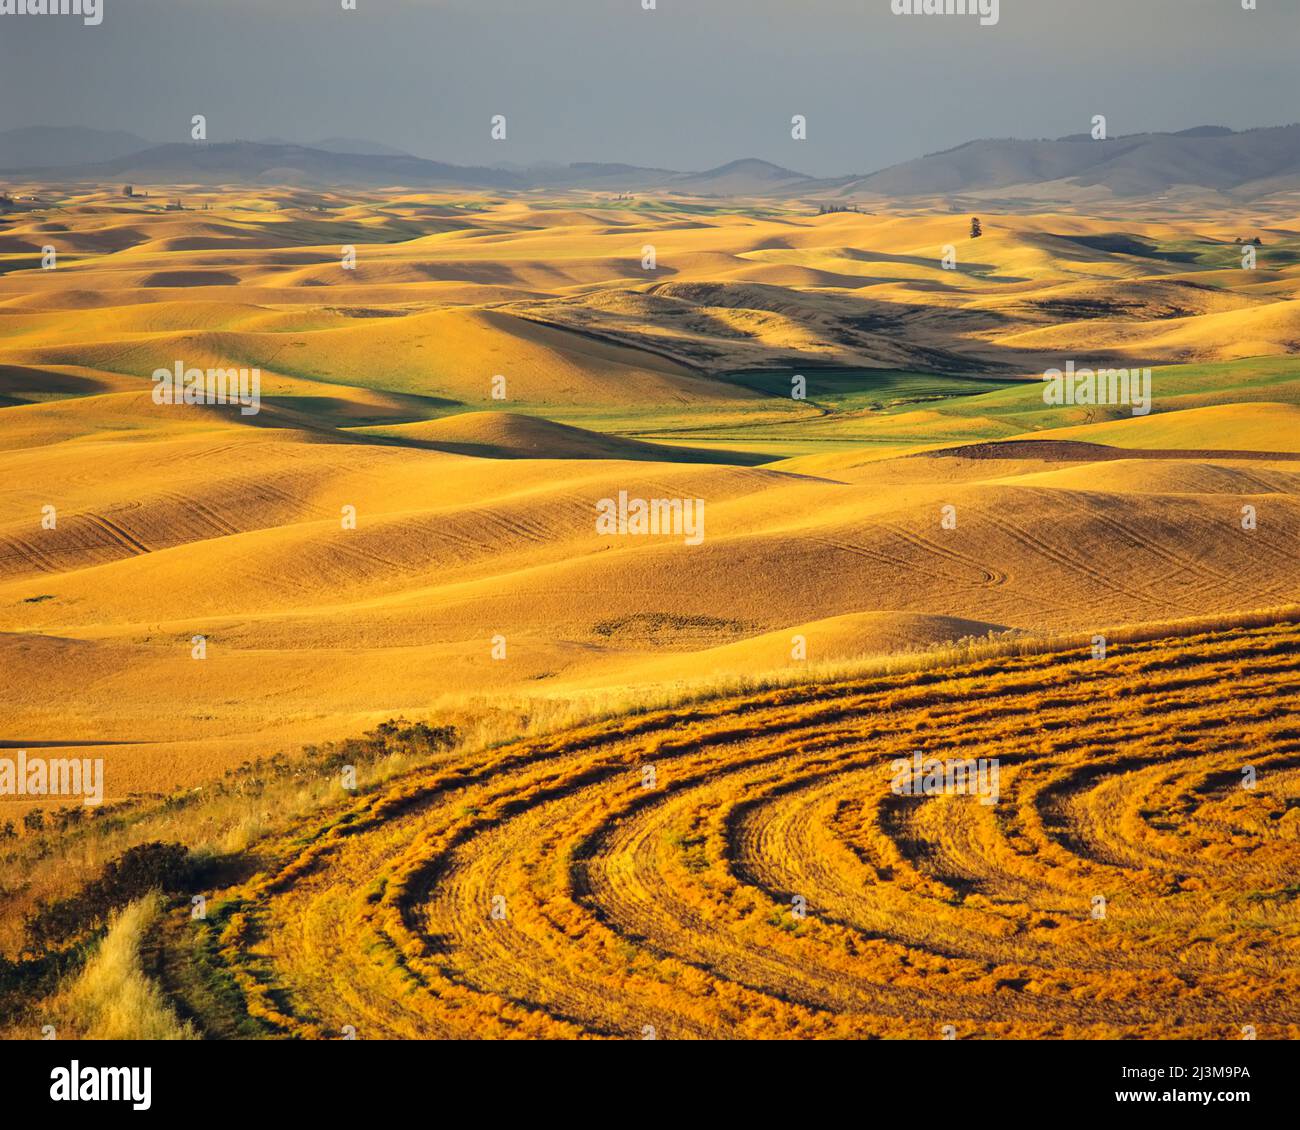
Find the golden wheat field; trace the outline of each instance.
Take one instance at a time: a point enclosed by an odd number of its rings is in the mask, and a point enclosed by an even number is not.
[[[41,182],[0,229],[0,660],[6,679],[0,753],[103,760],[102,807],[0,796],[0,998],[8,1037],[50,1020],[82,1035],[460,1037],[1226,1038],[1248,1026],[1263,1038],[1300,1036],[1300,738],[1295,727],[1300,620],[1300,219],[1291,200],[1238,214],[1182,200],[1163,208],[987,212],[982,235],[941,205],[835,213],[769,200],[175,186],[145,199]],[[1152,370],[1150,408],[1044,402],[1042,374],[1067,363]],[[256,368],[261,406],[158,403],[152,373],[177,366]],[[184,845],[187,878],[126,906],[95,903],[125,852],[158,842]],[[899,760],[997,761],[997,798],[898,791]],[[634,537],[598,524],[603,500],[699,501],[700,528]],[[1242,269],[1239,240],[1259,235],[1259,267]]]

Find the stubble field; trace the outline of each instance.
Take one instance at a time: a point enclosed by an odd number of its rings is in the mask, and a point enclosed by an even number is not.
[[[0,799],[0,822],[43,816],[1,846],[3,946],[23,984],[24,918],[135,843],[174,839],[204,860],[205,921],[174,904],[138,938],[168,1009],[206,1035],[514,1035],[813,1036],[1207,1036],[1297,1034],[1295,635],[1300,521],[1300,219],[1289,211],[988,214],[975,241],[966,215],[926,209],[831,214],[748,201],[316,194],[267,188],[167,192],[188,207],[33,185],[41,199],[0,225],[0,659],[7,678],[2,750],[105,759],[105,808],[75,821],[34,800]],[[300,751],[401,718],[458,728],[453,748],[380,757],[351,793]],[[261,411],[154,403],[150,373],[176,364],[261,368]],[[1001,799],[898,796],[889,764],[915,753],[1000,760]],[[1152,367],[1152,407],[1044,404],[1040,374],[1065,364]],[[595,506],[617,496],[705,500],[703,539],[601,534]],[[44,982],[13,1014],[28,1024],[60,998]],[[1236,239],[1262,236],[1257,270],[1243,270]]]

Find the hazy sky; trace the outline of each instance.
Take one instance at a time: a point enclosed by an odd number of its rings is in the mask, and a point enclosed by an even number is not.
[[[997,26],[981,28],[975,16],[894,16],[888,0],[660,0],[651,12],[638,0],[357,0],[357,11],[343,11],[340,0],[105,0],[103,25],[88,28],[74,16],[0,15],[0,129],[34,125],[79,125],[130,130],[156,141],[188,140],[191,114],[207,115],[210,139],[362,137],[397,145],[421,156],[467,164],[612,161],[687,169],[705,168],[752,155],[818,175],[865,172],[979,137],[1052,137],[1089,130],[1092,114],[1106,113],[1111,134],[1218,124],[1239,128],[1300,121],[1295,55],[1300,38],[1297,0],[1259,0],[1259,11],[1242,11],[1241,0],[1001,0]],[[490,140],[490,118],[507,115],[508,140]],[[790,118],[807,115],[808,141],[790,139]]]

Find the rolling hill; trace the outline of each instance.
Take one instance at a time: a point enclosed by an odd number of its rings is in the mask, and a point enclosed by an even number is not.
[[[209,919],[165,901],[144,930],[157,990],[206,1036],[463,1036],[831,1036],[1095,1037],[1218,1036],[1240,1024],[1295,1034],[1296,621],[1300,592],[1300,218],[1292,201],[1171,209],[984,209],[982,237],[944,202],[822,215],[802,199],[618,195],[180,185],[134,200],[109,185],[30,182],[0,229],[0,661],[6,693],[0,746],[104,762],[104,804],[94,816],[62,798],[0,797],[7,881],[0,885],[0,998],[31,990],[19,1025],[62,1005],[27,957],[36,921],[133,848],[178,843],[208,866]],[[885,770],[916,750],[1000,758],[1002,802],[895,794]],[[1066,358],[1151,367],[1151,414],[1116,405],[1046,404],[1039,377]],[[150,374],[176,364],[259,369],[261,408],[153,403]],[[612,531],[596,517],[621,498],[697,506],[698,530]],[[718,181],[787,183],[787,171],[743,162]],[[93,953],[102,921],[52,951]],[[1244,269],[1237,239],[1259,232],[1259,269]],[[1260,771],[1259,790],[1237,788],[1244,748]],[[1104,924],[1088,915],[1099,889],[1113,908]]]

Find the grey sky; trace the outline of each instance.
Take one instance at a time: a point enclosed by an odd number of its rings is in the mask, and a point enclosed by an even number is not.
[[[1300,121],[1300,85],[1294,77],[1300,18],[1295,0],[1259,0],[1260,11],[1242,11],[1240,0],[1001,0],[999,25],[982,29],[974,16],[894,16],[888,0],[661,0],[652,12],[634,0],[360,0],[357,11],[343,11],[339,0],[105,0],[104,24],[86,28],[76,17],[0,15],[0,126],[77,125],[130,130],[157,141],[187,140],[191,114],[207,114],[210,140],[279,136],[299,142],[340,134],[388,142],[423,156],[465,164],[592,160],[699,169],[751,155],[820,175],[867,171],[979,137],[1051,137],[1088,130],[1093,113],[1106,113],[1111,134],[1218,124],[1240,128]],[[500,112],[509,118],[508,141],[489,140],[490,117]],[[790,139],[790,117],[808,116],[808,141]]]

